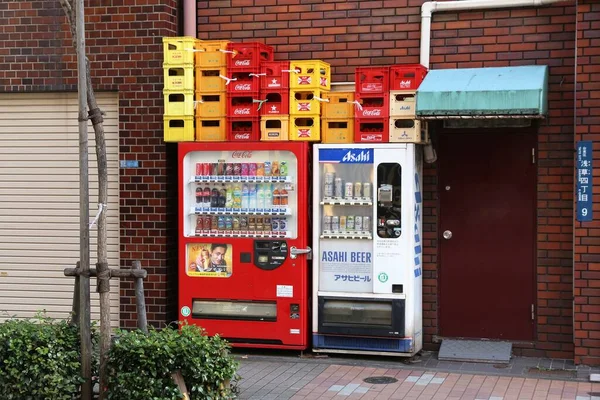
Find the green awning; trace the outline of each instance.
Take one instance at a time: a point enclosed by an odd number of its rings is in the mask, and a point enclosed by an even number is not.
[[[416,118],[542,118],[547,114],[548,66],[517,66],[512,67],[430,70],[417,90],[416,103]]]

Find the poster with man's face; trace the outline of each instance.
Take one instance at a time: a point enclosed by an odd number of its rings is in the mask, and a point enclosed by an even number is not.
[[[232,246],[224,243],[207,243],[193,244],[191,243],[187,245],[186,266],[186,272],[188,276],[197,277],[229,277],[232,273]]]

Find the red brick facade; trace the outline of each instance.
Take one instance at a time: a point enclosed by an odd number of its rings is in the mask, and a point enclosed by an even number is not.
[[[538,139],[537,309],[536,342],[516,345],[522,354],[561,358],[576,358],[577,362],[600,363],[600,316],[597,278],[600,270],[600,225],[596,222],[573,225],[573,151],[575,139],[599,139],[599,55],[600,9],[594,0],[580,0],[578,11],[571,1],[545,7],[435,13],[432,20],[431,69],[539,64],[550,66],[549,97],[549,117],[540,124]],[[173,147],[162,143],[162,36],[177,36],[179,15],[175,0],[152,1],[114,0],[109,8],[96,0],[86,2],[87,42],[95,90],[118,90],[120,101],[120,159],[139,159],[142,168],[121,171],[121,251],[122,267],[139,258],[150,274],[146,284],[151,323],[161,325],[175,317],[176,221],[175,217],[176,169]],[[275,47],[277,59],[321,59],[332,64],[333,81],[352,81],[355,66],[419,62],[421,0],[365,1],[325,0],[234,0],[230,1],[198,1],[198,38],[205,39],[260,40]],[[0,3],[0,91],[76,90],[75,56],[59,1],[5,1]],[[432,348],[438,333],[437,313],[438,291],[437,171],[435,165],[426,166],[424,225],[424,322],[426,347]],[[122,283],[121,314],[123,327],[134,325],[135,309],[131,282]],[[575,40],[578,36],[577,134],[574,138]],[[573,282],[573,258],[575,254],[575,282]],[[573,319],[573,300],[576,314]]]

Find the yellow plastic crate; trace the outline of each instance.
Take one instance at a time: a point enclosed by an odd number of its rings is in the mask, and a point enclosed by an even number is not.
[[[329,64],[320,60],[290,60],[290,67],[290,89],[317,89],[329,91],[331,83],[331,68]]]
[[[181,116],[190,117],[194,117],[194,92],[192,91],[179,92],[163,91],[164,105],[164,113],[165,117]]]
[[[211,93],[205,94],[198,92],[196,94],[196,117],[205,118],[221,118],[226,117],[226,93]]]
[[[196,134],[195,141],[226,141],[226,118],[214,118],[210,119],[200,118],[196,118]]]
[[[429,141],[428,127],[427,122],[418,120],[402,118],[395,118],[390,118],[389,142],[396,143],[428,143]]]
[[[213,40],[211,41],[200,41],[196,43],[196,50],[195,57],[196,67],[202,68],[215,69],[226,67],[226,54],[223,50],[227,49],[228,40]]]
[[[175,91],[186,91],[188,90],[193,91],[195,86],[194,73],[194,68],[191,66],[164,66],[164,90]]]
[[[321,120],[319,115],[314,115],[298,116],[290,115],[290,128],[289,139],[293,141],[320,141],[321,138],[320,125]]]
[[[283,116],[281,117],[261,117],[260,129],[261,135],[261,141],[285,141],[289,140],[289,116]]]
[[[390,91],[390,117],[412,117],[414,120],[416,113],[416,92],[412,91]]]
[[[193,116],[189,117],[185,116],[177,116],[173,117],[164,117],[164,142],[189,142],[194,141],[195,132]]]
[[[196,91],[202,93],[221,93],[226,91],[226,80],[219,76],[226,76],[226,68],[208,69],[200,68],[196,68]]]
[[[322,137],[321,139],[322,143],[353,143],[354,139],[354,119],[321,119],[322,129]]]
[[[290,115],[320,115],[323,102],[317,99],[322,99],[322,92],[318,90],[290,90]]]
[[[189,64],[191,67],[194,63],[194,53],[195,45],[198,39],[191,37],[163,37],[163,44],[164,62],[165,64],[178,65]]]
[[[353,103],[354,99],[354,92],[323,92],[323,98],[330,101],[323,102],[322,107],[322,114],[323,118],[332,119],[345,119],[354,117],[354,112],[355,104]]]

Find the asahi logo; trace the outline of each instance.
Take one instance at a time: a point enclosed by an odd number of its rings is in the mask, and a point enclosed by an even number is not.
[[[249,83],[239,83],[235,85],[234,90],[237,91],[250,91],[251,89],[251,84]]]
[[[247,60],[236,60],[234,64],[236,66],[250,66],[250,59],[245,59]]]
[[[370,160],[370,152],[365,150],[358,152],[354,152],[350,149],[344,156],[342,159],[342,162],[369,162]]]
[[[380,110],[382,109],[374,109],[368,110],[370,109],[366,109],[362,111],[363,116],[380,116],[382,111]]]
[[[247,159],[252,158],[252,151],[235,151],[233,152],[232,153],[232,158],[242,158]],[[236,137],[236,139],[238,135],[242,135],[241,134],[237,134]],[[248,139],[249,138],[249,134],[244,134],[247,135],[248,135]]]
[[[234,137],[235,140],[249,140],[250,138],[250,133],[236,133]]]
[[[237,108],[234,110],[234,114],[237,115],[250,115],[251,111],[250,112],[250,108]]]
[[[382,135],[378,134],[363,134],[361,137],[361,141],[370,142],[377,141],[381,141],[382,139]]]
[[[401,81],[400,82],[400,87],[403,88],[410,88],[411,84],[411,80],[403,80]]]

